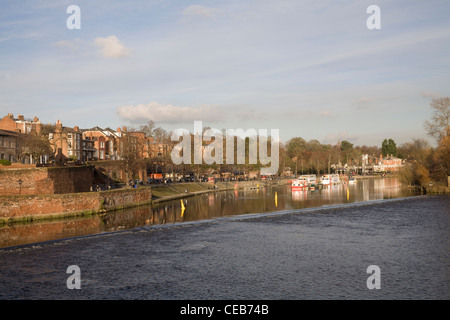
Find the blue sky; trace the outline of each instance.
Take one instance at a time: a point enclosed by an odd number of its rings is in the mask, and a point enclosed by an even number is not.
[[[194,119],[214,128],[279,129],[282,141],[296,136],[333,144],[344,139],[358,145],[379,145],[386,138],[392,138],[399,144],[415,138],[427,138],[423,126],[423,121],[431,116],[429,105],[433,97],[450,96],[450,1],[269,1],[265,0],[251,1],[114,1],[110,0],[82,1],[17,1],[1,0],[0,8],[0,116],[10,113],[22,114],[29,118],[36,116],[46,123],[53,123],[60,119],[65,126],[94,127],[140,126],[150,119],[168,130],[182,128],[192,131]],[[367,6],[377,4],[381,10],[381,30],[369,30],[366,26]],[[68,30],[66,8],[77,4],[81,10],[81,30]]]

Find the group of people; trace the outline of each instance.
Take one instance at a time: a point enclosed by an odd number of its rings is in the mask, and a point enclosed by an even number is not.
[[[104,191],[101,186],[97,185],[96,184],[95,191],[100,192],[100,191]],[[94,191],[94,187],[92,185],[90,188],[91,193],[92,192]],[[111,187],[109,184],[105,190],[110,190],[111,188]]]

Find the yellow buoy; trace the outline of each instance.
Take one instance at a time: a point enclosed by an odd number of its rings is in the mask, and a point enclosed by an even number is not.
[[[349,200],[349,189],[347,187],[347,200]]]
[[[181,203],[181,217],[183,217],[185,209],[185,207],[182,199],[180,199]]]
[[[277,208],[277,192],[275,192],[275,204]]]

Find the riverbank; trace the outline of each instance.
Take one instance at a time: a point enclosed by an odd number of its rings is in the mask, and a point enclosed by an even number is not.
[[[432,185],[425,188],[425,190],[426,194],[435,195],[439,195],[441,194],[450,195],[450,187],[442,183],[433,183]]]
[[[407,186],[407,188],[413,189],[417,190],[423,194],[436,195],[450,195],[450,186],[447,184],[449,183],[431,181],[428,186],[426,186],[422,187],[417,185],[413,186]],[[356,180],[371,179],[383,179],[398,178],[398,175],[393,174],[395,175],[379,176],[364,176],[356,175],[355,178]]]
[[[269,185],[287,184],[289,180],[276,180],[272,181],[247,181],[207,183],[178,183],[155,186],[143,186],[136,188],[125,188],[107,191],[41,195],[13,195],[0,197],[0,225],[19,223],[26,223],[41,220],[52,220],[94,215],[134,207],[189,197],[204,193],[238,189],[254,189]]]

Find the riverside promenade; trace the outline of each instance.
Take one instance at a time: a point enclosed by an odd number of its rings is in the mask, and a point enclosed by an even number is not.
[[[155,203],[188,197],[206,193],[230,190],[251,189],[256,189],[268,186],[274,186],[285,185],[289,183],[290,179],[278,179],[269,181],[263,180],[237,181],[219,181],[215,183],[205,182],[177,183],[173,183],[157,185],[152,185],[152,202]]]

